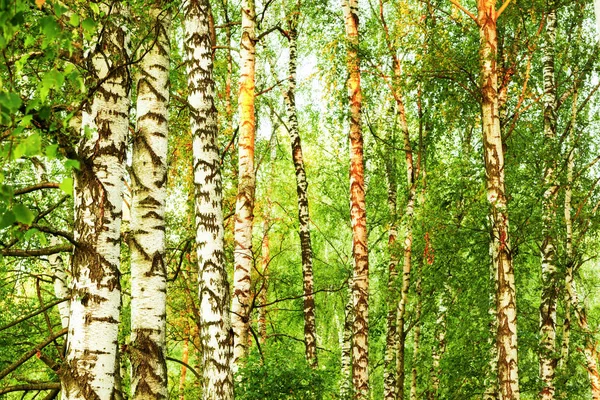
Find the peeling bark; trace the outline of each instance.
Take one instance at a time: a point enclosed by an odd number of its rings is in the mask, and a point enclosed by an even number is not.
[[[496,342],[498,349],[498,373],[499,391],[503,400],[516,400],[520,399],[518,372],[517,340],[516,292],[512,256],[509,237],[509,220],[505,188],[504,153],[500,127],[498,89],[497,54],[498,43],[496,22],[497,16],[494,0],[478,0],[478,21],[480,29],[480,71],[482,102],[482,125],[487,187],[487,199],[489,204],[492,227],[492,257],[497,283],[496,297],[498,326]]]
[[[363,153],[363,138],[361,130],[361,116],[362,98],[360,82],[360,60],[358,52],[359,43],[358,28],[358,0],[343,0],[342,5],[345,20],[346,36],[348,47],[347,55],[348,83],[347,81],[350,108],[349,113],[350,137],[350,211],[353,236],[353,255],[354,261],[353,284],[353,300],[354,316],[352,346],[352,376],[355,399],[365,399],[369,398],[368,311],[369,279],[366,219],[364,168]]]

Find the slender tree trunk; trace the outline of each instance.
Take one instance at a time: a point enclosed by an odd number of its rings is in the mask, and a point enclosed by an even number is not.
[[[413,223],[415,207],[416,191],[413,156],[405,110],[398,86],[394,84],[396,93],[395,95],[399,120],[404,139],[404,148],[406,164],[406,170],[408,193],[407,203],[405,212],[403,264],[401,289],[397,312],[397,357],[396,372],[397,374],[396,395],[399,400],[404,399],[405,369],[405,334],[404,329],[410,284],[410,274],[412,266]],[[397,81],[400,76],[400,65],[397,59],[394,59],[394,69]]]
[[[540,395],[541,399],[546,400],[554,399],[555,390],[554,381],[557,359],[555,355],[556,349],[556,312],[558,292],[557,273],[555,262],[555,247],[554,226],[556,218],[556,195],[558,188],[555,176],[556,160],[546,160],[544,175],[544,185],[545,189],[542,202],[543,240],[541,248],[542,283],[542,296],[540,310],[540,377],[544,385]],[[546,23],[545,42],[543,58],[544,92],[544,135],[548,148],[547,157],[553,157],[556,151],[554,144],[556,136],[556,91],[554,67],[554,50],[556,38],[556,15],[555,4],[550,4],[551,9],[546,17]]]
[[[48,257],[52,272],[52,276],[54,291],[54,293],[57,299],[62,299],[69,296],[69,292],[67,282],[67,276],[65,268],[65,264],[63,260],[63,257],[59,252]],[[61,324],[62,328],[68,328],[69,322],[70,301],[66,301],[58,304],[59,313],[61,320]],[[54,246],[61,242],[57,239],[52,237],[51,244]]]
[[[127,12],[117,2],[110,7],[100,4],[100,9],[105,16],[98,34],[90,45],[89,60],[94,81],[102,82],[82,114],[82,138],[78,150],[80,168],[75,174],[75,186],[74,190],[75,210],[74,238],[80,243],[75,249],[72,262],[73,272],[73,285],[66,358],[62,371],[62,395],[64,399],[110,399],[116,397],[116,379],[118,340],[121,301],[120,280],[120,231],[125,151],[128,128],[130,82],[127,64],[129,57],[129,38],[124,28]]]
[[[189,358],[189,327],[186,322],[184,330],[184,339],[182,353],[182,359],[183,363],[188,364]],[[185,400],[185,394],[184,394],[186,382],[186,377],[187,369],[186,365],[182,364],[180,369],[179,392],[179,400]]]
[[[483,400],[497,400],[501,397],[499,396],[498,373],[498,363],[499,351],[496,340],[498,329],[497,299],[496,295],[498,288],[498,282],[496,272],[496,263],[494,262],[493,251],[494,246],[491,240],[489,246],[489,255],[491,261],[489,265],[490,281],[494,283],[494,288],[489,291],[489,307],[488,311],[489,317],[489,338],[488,336],[489,352],[488,368],[486,371],[486,385]]]
[[[490,205],[492,228],[492,246],[493,262],[497,279],[497,313],[498,321],[497,342],[499,358],[498,367],[498,379],[500,386],[500,392],[503,400],[516,400],[520,399],[518,373],[516,295],[513,264],[509,238],[509,220],[504,179],[504,159],[498,107],[498,77],[496,65],[498,42],[497,37],[495,0],[478,0],[478,18],[480,29],[480,56],[482,104],[482,118],[487,187],[487,198]]]
[[[304,328],[305,354],[308,364],[313,368],[317,367],[315,312],[312,252],[311,239],[309,223],[309,207],[307,191],[308,185],[304,166],[303,155],[299,130],[295,100],[297,57],[297,30],[300,2],[297,1],[295,10],[289,15],[289,27],[288,31],[290,51],[289,66],[289,84],[285,96],[288,118],[288,125],[292,151],[292,156],[295,169],[297,187],[299,230],[303,276],[304,306]]]
[[[195,199],[196,245],[199,273],[199,332],[202,351],[202,395],[204,400],[233,399],[232,350],[231,324],[228,309],[230,299],[224,252],[224,234],[222,204],[222,186],[218,142],[217,111],[214,103],[215,87],[213,76],[212,40],[210,27],[211,13],[209,0],[187,0],[184,4],[185,44],[189,91],[188,100],[190,111],[190,124],[193,137],[193,156]]]
[[[420,259],[422,260],[418,263],[417,274],[416,290],[417,302],[415,310],[415,317],[416,321],[414,333],[414,344],[412,364],[411,377],[410,400],[418,400],[417,387],[417,376],[418,372],[417,368],[417,364],[419,360],[421,328],[421,321],[420,323],[422,308],[422,272],[423,258]]]
[[[590,382],[592,397],[593,400],[600,400],[600,374],[598,370],[597,360],[598,356],[597,345],[596,341],[594,337],[594,333],[589,326],[585,309],[583,305],[579,304],[578,295],[576,289],[575,282],[572,280],[570,287],[570,296],[575,313],[577,317],[578,323],[585,336],[585,345],[583,351],[585,359],[585,364]]]
[[[164,259],[165,249],[165,211],[167,168],[168,125],[170,34],[170,12],[162,9],[160,2],[152,5],[150,11],[156,33],[153,43],[139,64],[140,71],[137,86],[137,131],[133,141],[131,227],[132,233],[131,244],[131,391],[133,399],[166,399],[168,395],[166,362],[165,357],[166,333],[166,268]]]
[[[353,288],[353,298],[354,316],[352,346],[352,376],[355,399],[367,399],[369,395],[368,342],[368,305],[369,283],[365,195],[363,153],[363,138],[361,130],[361,113],[362,99],[360,83],[360,59],[358,53],[359,42],[358,31],[358,0],[342,0],[348,46],[347,65],[349,77],[348,82],[348,89],[350,109],[350,193],[351,221],[353,236],[354,275]]]
[[[397,224],[397,189],[395,161],[391,145],[386,150],[388,154],[384,156],[386,169],[386,174],[388,189],[388,195],[387,199],[390,216],[390,226],[388,236],[388,250],[389,254],[388,271],[389,275],[388,280],[388,302],[386,342],[384,361],[384,400],[396,400],[396,353],[397,323],[396,319],[397,307],[397,291],[396,287],[398,258],[396,254]]]
[[[256,17],[254,0],[243,0],[241,5],[242,13],[242,28],[240,56],[239,123],[239,162],[238,191],[236,205],[234,240],[235,244],[234,259],[234,292],[232,304],[232,323],[234,335],[234,351],[233,355],[234,369],[238,369],[247,352],[249,325],[251,270],[253,264],[252,241],[252,233],[255,187],[254,156],[255,126],[255,67]]]
[[[436,344],[433,349],[432,354],[432,398],[437,399],[441,398],[439,394],[441,370],[441,360],[446,350],[446,336],[447,326],[446,322],[447,314],[447,308],[445,303],[443,293],[438,300],[438,310],[435,333]]]
[[[266,210],[265,213],[263,225],[263,237],[261,245],[261,273],[263,282],[259,296],[259,303],[261,306],[258,311],[259,312],[258,325],[260,343],[263,344],[266,342],[267,332],[267,325],[266,310],[268,283],[268,268],[270,261],[269,227],[270,223],[269,216],[269,210]],[[270,205],[268,207],[270,210]]]
[[[565,314],[563,326],[561,352],[561,367],[567,366],[569,354],[571,323],[573,303],[572,295],[574,254],[573,247],[573,232],[571,211],[572,203],[572,191],[574,168],[574,135],[577,119],[578,90],[575,88],[572,105],[571,122],[567,144],[567,148],[569,151],[567,159],[567,180],[565,188],[564,209],[564,216],[566,235],[565,241],[566,253],[565,292],[564,298],[565,308]]]
[[[352,278],[348,278],[348,299],[344,311],[344,321],[343,334],[341,346],[341,371],[340,398],[342,400],[348,400],[352,398],[352,388],[351,384],[352,376],[352,335],[354,315],[353,301]]]
[[[597,346],[593,331],[590,328],[587,319],[585,308],[579,301],[574,279],[574,274],[575,254],[573,246],[573,227],[571,211],[572,203],[572,190],[574,175],[574,154],[571,146],[567,146],[570,150],[567,161],[567,182],[565,191],[564,210],[564,214],[566,230],[566,255],[567,259],[566,266],[565,289],[566,287],[565,302],[566,314],[563,329],[562,356],[562,362],[566,365],[569,353],[569,344],[571,317],[571,310],[573,311],[577,319],[578,324],[585,337],[585,344],[583,352],[591,388],[592,396],[592,400],[600,400],[600,374],[598,370],[597,359],[598,355]],[[572,117],[568,143],[572,146],[574,139],[574,135],[577,113],[577,89],[573,98]]]

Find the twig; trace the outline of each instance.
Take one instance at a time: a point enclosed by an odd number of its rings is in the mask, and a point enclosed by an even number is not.
[[[69,329],[65,328],[53,335],[47,338],[41,343],[28,352],[15,362],[2,371],[0,373],[0,379],[2,379],[15,370],[24,363],[32,357],[39,351],[55,340],[59,337],[65,335]]]
[[[26,320],[38,315],[55,306],[61,303],[69,300],[69,298],[66,298],[62,299],[56,300],[52,302],[32,313],[22,317],[2,327],[0,327],[0,332],[19,324],[20,323]]]

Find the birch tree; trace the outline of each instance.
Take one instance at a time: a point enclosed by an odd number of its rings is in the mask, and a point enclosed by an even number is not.
[[[303,279],[304,307],[304,335],[306,359],[313,368],[317,367],[316,338],[314,289],[313,274],[312,249],[309,221],[310,222],[308,196],[307,192],[308,186],[297,116],[295,95],[296,83],[297,55],[297,28],[299,16],[300,1],[296,1],[295,8],[289,15],[288,29],[289,45],[289,84],[284,96],[287,110],[288,128],[291,142],[293,163],[295,169],[298,206],[299,234],[300,238]]]
[[[342,0],[342,5],[345,23],[347,47],[348,93],[349,98],[350,154],[350,211],[353,236],[353,244],[352,249],[354,264],[353,286],[352,291],[354,314],[352,349],[352,377],[355,399],[367,399],[369,395],[369,378],[368,313],[369,279],[366,220],[365,189],[363,153],[363,140],[361,128],[361,113],[362,99],[360,83],[360,58],[358,52],[359,45],[358,26],[358,2],[354,0]]]
[[[82,137],[78,147],[79,169],[75,174],[75,216],[74,237],[78,244],[74,251],[72,264],[73,284],[65,362],[62,383],[62,394],[65,399],[113,398],[118,396],[117,390],[118,384],[116,374],[121,300],[120,267],[120,235],[125,147],[128,129],[130,83],[129,74],[129,37],[125,25],[127,21],[127,10],[119,1],[110,5],[98,4],[104,16],[101,27],[88,45],[87,59],[92,68],[89,84],[96,81],[97,85],[82,113]]]
[[[169,80],[170,45],[169,41],[171,19],[170,10],[164,9],[162,1],[151,4],[150,14],[155,34],[139,65],[140,70],[137,82],[137,129],[133,141],[132,172],[131,243],[131,362],[132,366],[131,383],[132,399],[166,399],[168,395],[166,356],[166,300],[167,290],[165,258],[165,203],[167,195],[167,171]]]
[[[557,269],[555,264],[556,242],[554,235],[556,215],[556,196],[558,189],[558,185],[556,181],[556,162],[553,156],[556,152],[555,144],[557,124],[557,103],[554,64],[557,19],[556,14],[556,5],[553,1],[549,3],[550,9],[546,17],[543,56],[544,106],[544,137],[547,144],[547,158],[543,179],[544,191],[542,205],[543,239],[541,248],[542,288],[542,295],[540,311],[540,376],[544,385],[540,397],[545,400],[550,400],[554,398],[555,391],[554,380],[557,361],[555,354],[556,350],[556,312],[558,293],[557,276]]]
[[[236,204],[234,235],[235,248],[234,253],[234,277],[232,305],[232,323],[234,335],[234,341],[233,360],[235,369],[239,368],[242,359],[247,353],[249,325],[251,273],[254,260],[252,249],[252,234],[255,187],[254,152],[255,130],[255,68],[256,16],[254,0],[243,0],[241,4],[242,16],[242,30],[240,46],[240,73],[238,107],[239,129],[238,158],[239,156],[238,189]]]
[[[215,85],[213,78],[213,45],[210,29],[211,10],[209,0],[188,0],[184,3],[185,17],[185,37],[184,41],[189,90],[188,101],[190,108],[190,123],[193,139],[193,157],[195,200],[196,247],[199,272],[199,311],[200,339],[202,350],[202,399],[213,400],[233,399],[232,351],[233,341],[230,318],[228,308],[230,299],[224,252],[224,234],[222,204],[222,187],[219,152],[217,138],[217,111],[214,103]]]

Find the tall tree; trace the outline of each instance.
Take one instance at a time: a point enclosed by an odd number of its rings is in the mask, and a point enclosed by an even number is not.
[[[347,48],[348,94],[349,98],[350,154],[350,209],[353,243],[352,249],[354,264],[353,286],[352,290],[354,313],[352,348],[352,376],[355,399],[367,399],[369,395],[369,374],[368,363],[369,359],[368,328],[369,270],[367,240],[365,192],[365,176],[363,156],[363,139],[361,127],[361,112],[362,102],[360,69],[358,4],[357,0],[343,0],[342,5],[345,21]]]
[[[236,205],[234,235],[235,248],[234,253],[234,280],[232,306],[232,321],[234,336],[234,346],[233,355],[234,367],[237,369],[247,352],[249,326],[251,271],[253,263],[252,240],[252,233],[255,187],[254,155],[255,135],[255,70],[256,16],[254,0],[243,0],[241,4],[242,28],[240,47],[240,75],[238,104],[239,110],[239,130],[238,155],[239,159],[238,186]]]
[[[491,244],[492,248],[492,257],[497,283],[497,291],[496,296],[498,327],[496,339],[499,353],[498,368],[498,378],[502,400],[516,400],[520,398],[518,373],[516,295],[513,264],[509,236],[509,219],[505,186],[505,165],[499,114],[497,55],[498,44],[497,27],[497,19],[511,1],[508,0],[496,11],[496,0],[478,0],[478,8],[477,21],[480,33],[480,72],[482,124],[487,191],[487,197],[490,207],[490,218],[492,226]]]
[[[78,242],[73,255],[73,297],[71,301],[69,329],[62,386],[63,399],[73,399],[114,398],[119,396],[117,377],[118,332],[121,306],[120,259],[120,235],[125,149],[129,123],[130,90],[129,67],[129,39],[126,27],[128,12],[120,2],[114,2],[109,5],[102,3],[98,4],[100,25],[95,36],[91,41],[87,58],[92,68],[88,82],[97,82],[96,90],[90,94],[90,99],[82,113],[82,138],[78,146],[79,169],[75,174],[75,215],[74,238]]]
[[[307,191],[308,187],[297,116],[295,93],[296,88],[297,50],[297,29],[301,2],[297,0],[293,11],[288,14],[289,60],[289,84],[284,96],[287,110],[288,126],[292,150],[292,157],[295,169],[298,204],[299,234],[300,238],[303,279],[304,307],[304,330],[305,352],[306,358],[310,366],[314,368],[317,366],[316,339],[315,312],[312,249],[309,221],[310,222],[308,196]]]
[[[131,391],[133,399],[166,399],[168,395],[166,358],[166,301],[167,281],[165,259],[165,203],[167,195],[168,114],[169,96],[170,28],[171,20],[170,9],[163,10],[163,3],[159,1],[151,5],[150,13],[155,34],[139,65],[139,74],[137,84],[137,129],[133,142],[132,171],[131,246]]]
[[[232,352],[233,339],[228,308],[230,299],[224,252],[224,234],[222,204],[222,184],[218,143],[217,110],[214,103],[215,87],[213,76],[213,42],[211,35],[210,22],[212,18],[209,0],[188,0],[184,3],[185,53],[189,88],[188,101],[190,109],[190,124],[193,137],[193,159],[195,199],[196,249],[199,271],[199,311],[200,339],[202,351],[202,399],[215,400],[233,399]]]
[[[385,168],[387,188],[387,203],[390,216],[390,225],[388,235],[388,250],[389,254],[388,269],[388,303],[387,320],[386,343],[384,361],[384,398],[387,400],[394,400],[396,397],[396,363],[397,349],[396,345],[397,339],[397,293],[396,282],[398,274],[397,268],[398,262],[396,251],[398,230],[397,229],[397,199],[396,158],[393,151],[394,147],[394,136],[390,135],[386,149],[387,154],[382,156],[385,160]]]
[[[540,397],[545,400],[554,399],[555,389],[554,383],[555,369],[557,362],[555,354],[556,350],[556,312],[558,292],[557,269],[555,263],[556,248],[555,244],[556,196],[558,189],[556,178],[556,160],[554,156],[556,152],[557,106],[555,77],[555,50],[557,18],[556,13],[556,3],[551,0],[546,18],[543,54],[544,110],[544,136],[546,144],[546,159],[543,179],[544,191],[542,202],[542,212],[543,234],[541,250],[542,292],[540,311],[540,377],[544,385]]]

